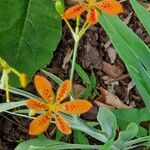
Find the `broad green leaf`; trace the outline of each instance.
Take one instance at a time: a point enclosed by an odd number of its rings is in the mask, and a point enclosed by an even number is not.
[[[124,144],[132,139],[137,135],[138,131],[138,126],[134,123],[130,123],[127,127],[125,131],[121,131],[119,134],[119,136],[117,140],[115,141],[114,145],[119,148],[122,149],[126,147],[124,147],[125,145]]]
[[[8,110],[22,106],[26,105],[25,104],[25,101],[22,101],[18,102],[14,102],[4,103],[0,103],[0,113]]]
[[[82,79],[83,81],[84,82],[90,85],[91,83],[90,79],[88,75],[80,65],[76,63],[75,68],[75,70]]]
[[[0,52],[0,56],[7,61],[10,65],[14,67],[20,71],[26,73],[29,77],[31,79],[33,75],[37,70],[42,68],[46,66],[51,60],[53,56],[53,52],[56,48],[61,36],[61,19],[57,14],[54,7],[54,2],[51,0],[11,0],[7,1],[5,0],[1,0],[0,3],[0,45],[1,47]],[[13,79],[15,86],[17,81]]]
[[[108,139],[110,139],[114,138],[115,134],[116,134],[117,124],[115,115],[107,108],[103,107],[99,108],[99,113],[98,111],[97,119],[99,122],[102,130]]]
[[[53,145],[57,144],[61,144],[62,142],[51,140],[46,139],[45,136],[41,136],[41,137],[29,140],[23,142],[18,145],[15,149],[16,150],[30,150],[30,147],[33,146],[42,146],[40,147],[44,146],[45,146],[45,147],[53,144]]]
[[[136,136],[138,138],[143,137],[148,135],[148,132],[146,128],[142,127],[139,125],[138,126],[138,132]]]
[[[150,86],[149,88],[150,82],[150,75],[146,70],[144,66],[138,61],[136,64],[139,65],[136,68],[128,64],[128,63],[125,63],[129,65],[127,65],[127,68],[130,73],[130,74],[134,80],[136,84],[137,89],[138,89],[142,96],[144,100],[146,106],[150,114],[150,101],[148,97],[150,97]]]
[[[148,108],[150,112],[150,100],[147,98],[150,97],[150,63],[149,58],[150,54],[150,50],[144,43],[137,35],[133,33],[133,31],[124,24],[118,17],[106,15],[107,14],[102,14],[100,18],[100,22],[103,27],[109,36],[116,50],[124,62],[131,76],[137,85],[137,89],[138,88],[143,98],[147,108]],[[134,70],[131,68],[135,68],[134,73],[132,71]],[[139,71],[138,72],[137,74],[135,70]],[[142,87],[138,87],[139,85]]]
[[[74,130],[74,144],[85,144],[89,145],[88,139],[85,135],[85,134],[78,130]]]
[[[145,108],[140,109],[132,108],[130,109],[119,109],[113,110],[113,112],[115,115],[117,119],[118,126],[121,130],[125,130],[129,123],[132,122],[136,123],[139,129],[137,136],[138,137],[146,136],[147,134],[147,130],[140,126],[140,123],[143,121],[148,121],[150,120],[149,118],[149,114],[147,109]]]
[[[101,147],[98,145],[92,145],[76,144],[70,144],[63,142],[61,142],[53,140],[48,139],[41,137],[40,138],[30,139],[32,140],[25,141],[19,144],[15,149],[16,150],[53,150],[68,149],[80,149],[85,148],[90,149],[94,148],[92,149],[98,149]]]
[[[149,26],[150,22],[149,24],[150,20],[149,22],[150,16],[150,12],[140,5],[137,0],[130,0],[130,2],[138,17],[142,23],[149,34],[150,36],[150,24]]]

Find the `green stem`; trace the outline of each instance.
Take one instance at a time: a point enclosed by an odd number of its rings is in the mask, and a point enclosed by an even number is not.
[[[78,38],[80,37],[76,34],[73,35],[75,41],[73,53],[72,61],[71,70],[70,77],[70,81],[73,81],[73,79],[75,67],[77,54],[78,46],[80,38]]]
[[[5,84],[6,72],[7,71],[3,70],[0,82],[0,88],[5,89]]]
[[[10,70],[15,74],[20,77],[21,74],[15,69],[11,67]]]
[[[9,79],[8,74],[6,74],[5,85],[6,97],[6,102],[10,102],[9,89],[9,83],[8,85]]]
[[[64,19],[64,20],[66,23],[72,34],[74,34],[74,31],[72,27],[68,21],[69,20]]]
[[[76,19],[76,27],[75,32],[78,33],[79,31],[80,20],[80,16],[79,15]]]

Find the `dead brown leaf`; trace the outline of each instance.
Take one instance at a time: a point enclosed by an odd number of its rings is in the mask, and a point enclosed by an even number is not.
[[[131,108],[131,107],[124,104],[117,96],[106,90],[102,87],[100,87],[101,95],[102,96],[97,99],[98,100],[103,103],[114,107],[117,108]]]
[[[73,51],[70,49],[69,49],[63,61],[63,63],[62,68],[65,69],[66,67],[66,65],[70,60],[72,56]]]
[[[79,84],[74,84],[73,87],[74,94],[76,98],[82,98],[85,90],[85,87]]]
[[[123,71],[122,73],[122,70],[121,70],[114,65],[112,65],[104,61],[103,60],[103,65],[102,70],[105,74],[114,79],[115,79],[122,75]]]
[[[110,59],[112,65],[115,61],[117,56],[117,54],[114,48],[109,47],[107,50],[108,55]]]
[[[102,60],[100,55],[97,49],[94,47],[89,43],[88,42],[85,46],[85,53],[84,51],[81,57],[80,57],[82,64],[85,69],[87,69],[87,68],[91,70],[96,69],[101,69],[102,65]]]
[[[111,110],[115,109],[116,108],[107,104],[105,104],[99,101],[95,100],[94,102],[97,106],[102,107],[106,107]]]

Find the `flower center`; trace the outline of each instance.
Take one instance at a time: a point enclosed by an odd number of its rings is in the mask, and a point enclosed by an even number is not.
[[[59,112],[59,111],[61,108],[61,104],[58,102],[57,102],[52,105],[52,109],[51,110],[55,113]]]

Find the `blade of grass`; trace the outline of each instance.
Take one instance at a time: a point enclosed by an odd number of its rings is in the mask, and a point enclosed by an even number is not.
[[[141,7],[143,6],[139,4],[137,0],[130,0],[130,2],[132,6],[132,7],[136,13],[138,17],[142,23],[149,34],[150,36],[150,12],[143,7]]]
[[[90,85],[91,83],[91,81],[88,75],[80,65],[76,63],[75,68],[75,70],[82,79],[83,81],[84,82]]]

